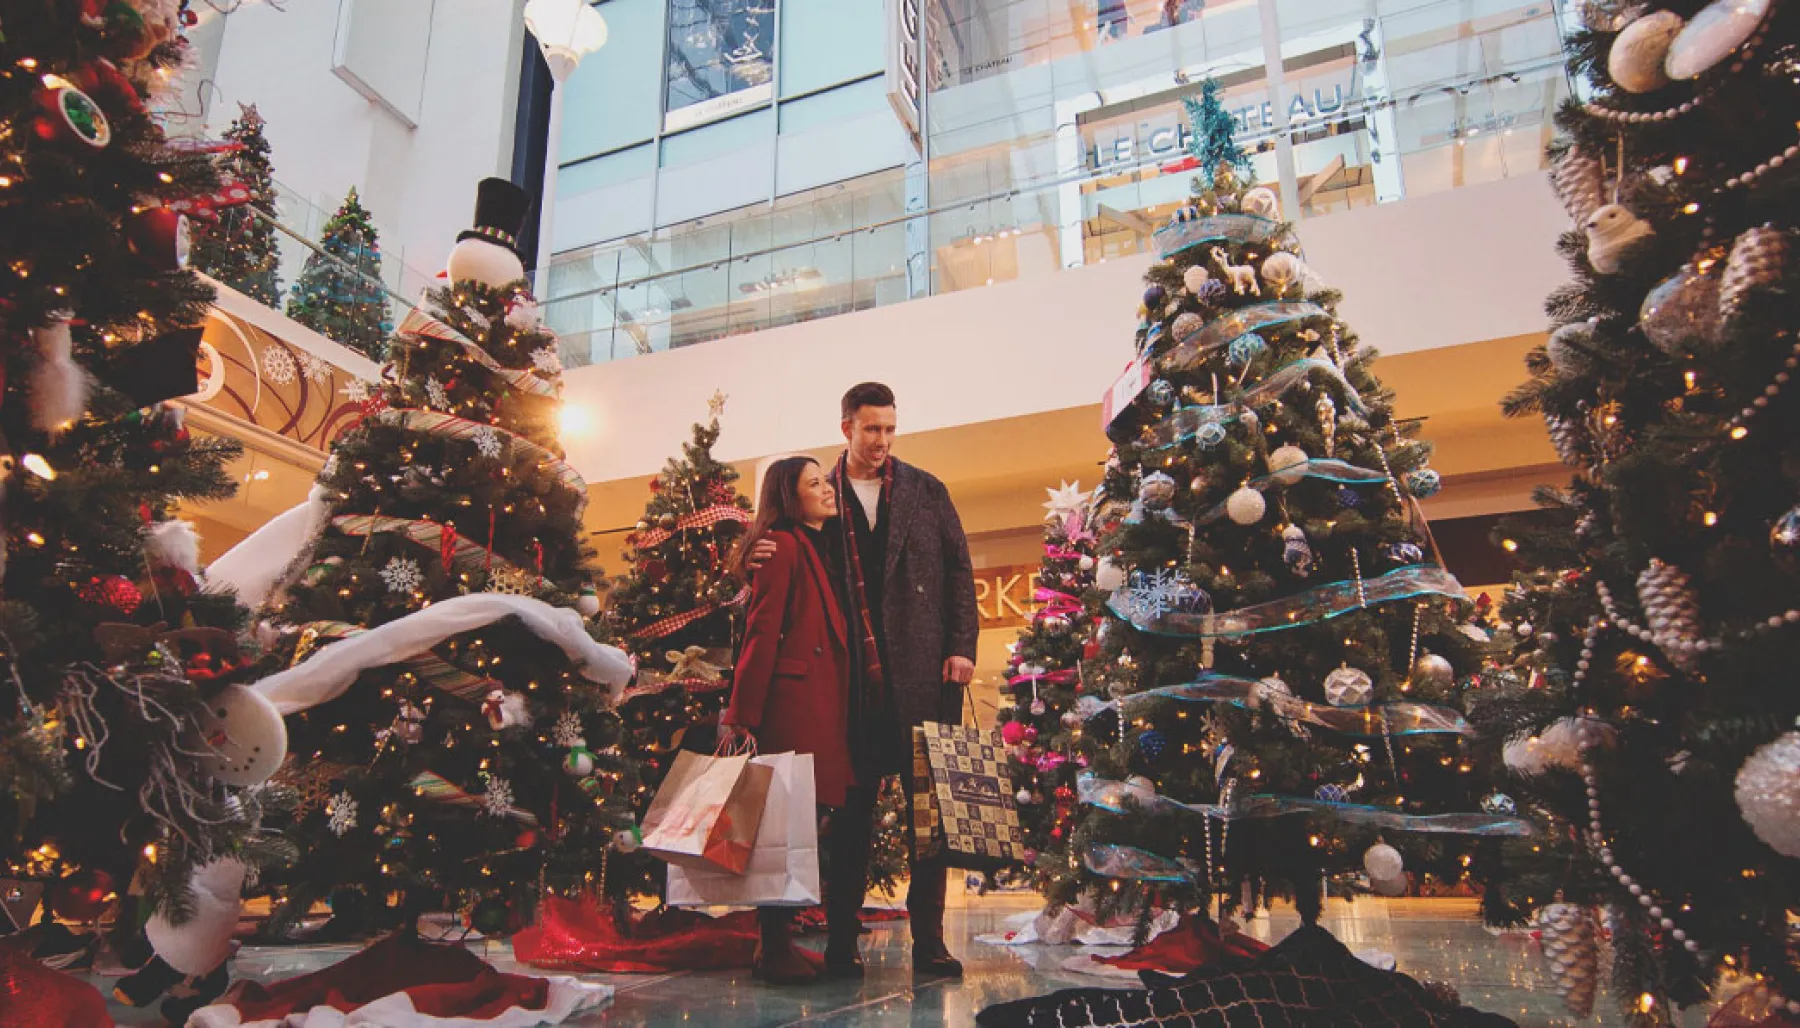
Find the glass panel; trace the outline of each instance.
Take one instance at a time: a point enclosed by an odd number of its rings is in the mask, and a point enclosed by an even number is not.
[[[773,133],[774,113],[765,109],[665,138],[662,142],[662,166],[666,168],[694,163],[767,139]]]
[[[651,174],[655,169],[655,148],[648,143],[626,150],[572,164],[565,163],[559,171],[557,186],[558,199],[562,200],[621,182]]]
[[[796,133],[819,125],[888,110],[885,79],[877,77],[832,89],[793,101],[785,102],[780,106],[780,131],[785,134]]]
[[[611,0],[598,8],[607,23],[608,41],[602,50],[581,63],[565,85],[560,161],[566,163],[653,137],[660,112],[658,92],[663,0]]]
[[[665,77],[665,132],[676,131],[766,102],[771,98],[776,38],[776,0],[669,0],[668,59]]]
[[[790,97],[885,70],[884,0],[785,0],[780,14],[782,31],[781,96]]]

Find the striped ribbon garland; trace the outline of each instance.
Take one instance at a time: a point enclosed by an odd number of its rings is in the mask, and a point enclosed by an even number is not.
[[[429,652],[398,662],[435,689],[471,702],[478,702],[500,684],[493,679],[468,673]],[[338,621],[321,621],[308,624],[301,634],[301,643],[291,664],[297,665],[313,652],[320,642],[338,641],[364,633],[367,629],[350,623]]]
[[[510,441],[512,448],[526,453],[538,461],[541,469],[550,473],[567,488],[586,495],[586,483],[572,467],[550,450],[521,435],[499,426],[470,420],[441,412],[412,408],[385,408],[377,416],[381,421],[410,431],[457,440],[469,440],[484,428]]]
[[[673,633],[684,627],[725,608],[739,605],[748,598],[750,590],[747,586],[731,599],[723,603],[709,603],[660,620],[630,634],[632,638],[648,641],[664,637]]]
[[[409,784],[417,794],[431,800],[448,805],[473,809],[486,809],[487,803],[482,797],[465,791],[434,772],[426,771],[414,777]],[[536,826],[539,820],[532,812],[510,805],[506,810],[506,815],[528,825]]]
[[[414,542],[437,550],[445,562],[446,570],[464,570],[514,567],[489,549],[457,533],[445,522],[399,518],[380,515],[340,515],[332,520],[333,527],[346,535],[361,537],[387,533],[398,534]],[[539,590],[554,588],[541,574],[542,557],[541,544],[536,544],[534,555],[540,569],[533,586]]]
[[[410,310],[398,328],[398,334],[422,337],[458,345],[473,360],[519,391],[531,395],[553,397],[561,390],[559,384],[526,370],[505,368],[479,346],[446,324],[417,310]]]

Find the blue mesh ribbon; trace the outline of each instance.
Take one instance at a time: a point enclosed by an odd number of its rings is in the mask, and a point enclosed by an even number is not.
[[[1306,301],[1268,301],[1246,305],[1209,320],[1200,327],[1176,339],[1175,344],[1159,361],[1164,371],[1177,371],[1191,368],[1212,352],[1247,334],[1263,329],[1310,317],[1329,317],[1331,313],[1318,304]]]
[[[1215,614],[1169,613],[1131,617],[1117,605],[1117,595],[1107,603],[1114,613],[1132,623],[1138,630],[1165,636],[1201,638],[1227,638],[1282,630],[1321,622],[1367,607],[1431,594],[1466,601],[1466,593],[1456,578],[1439,566],[1422,564],[1399,568],[1376,578],[1363,580],[1360,597],[1356,582],[1347,580],[1315,587],[1283,598]]]
[[[1272,488],[1290,486],[1302,478],[1317,478],[1341,484],[1380,484],[1389,481],[1384,473],[1358,467],[1337,459],[1321,458],[1308,460],[1281,470],[1264,475],[1250,481],[1248,487],[1264,492]],[[1193,523],[1200,527],[1215,523],[1227,515],[1227,503],[1221,502],[1198,516]]]
[[[1452,708],[1415,703],[1393,703],[1353,706],[1322,705],[1286,694],[1257,694],[1258,683],[1248,679],[1208,672],[1193,682],[1150,689],[1113,701],[1075,708],[1086,718],[1109,708],[1125,709],[1148,700],[1165,699],[1187,702],[1223,702],[1248,709],[1266,708],[1279,717],[1349,736],[1368,737],[1438,734],[1468,734],[1469,728],[1462,715]]]
[[[1164,258],[1193,246],[1206,242],[1227,241],[1235,243],[1261,243],[1275,237],[1281,228],[1280,222],[1257,215],[1241,214],[1218,214],[1170,224],[1156,231],[1152,237],[1159,256]]]
[[[1479,813],[1454,813],[1413,816],[1387,807],[1258,793],[1235,801],[1229,811],[1215,804],[1185,804],[1161,795],[1141,793],[1120,782],[1083,775],[1077,784],[1079,802],[1116,814],[1128,813],[1127,798],[1135,800],[1139,809],[1151,812],[1186,812],[1220,820],[1262,820],[1294,814],[1322,815],[1344,824],[1365,825],[1387,830],[1424,834],[1448,834],[1487,837],[1529,837],[1535,833],[1532,824],[1524,819]]]
[[[1191,881],[1196,879],[1198,868],[1191,868],[1182,863],[1139,848],[1112,844],[1090,844],[1083,854],[1083,862],[1088,870],[1103,877],[1141,881]]]

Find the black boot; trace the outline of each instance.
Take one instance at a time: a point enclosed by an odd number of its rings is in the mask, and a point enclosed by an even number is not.
[[[213,1003],[223,995],[229,983],[227,964],[222,962],[217,968],[203,976],[188,979],[169,990],[168,997],[160,1006],[159,1011],[171,1025],[185,1025],[190,1017],[198,1010]]]
[[[859,979],[865,976],[866,968],[860,953],[859,934],[846,932],[840,929],[834,929],[830,933],[824,955],[824,969],[827,976],[842,979]]]
[[[794,985],[812,983],[819,975],[814,967],[798,950],[793,941],[791,931],[791,911],[785,908],[762,908],[759,912],[761,939],[753,958],[753,974],[758,978],[774,985]]]
[[[117,1002],[133,1007],[146,1007],[186,977],[158,957],[153,957],[142,969],[119,981],[112,993]]]
[[[963,975],[963,966],[949,951],[941,939],[929,939],[924,941],[915,942],[913,949],[913,972],[915,979],[938,978],[960,979]]]

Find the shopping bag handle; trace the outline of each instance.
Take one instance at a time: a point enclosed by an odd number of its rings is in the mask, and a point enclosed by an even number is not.
[[[962,706],[966,707],[970,720],[978,731],[982,729],[978,707],[973,696],[972,683],[950,683],[960,689],[964,702]]]
[[[757,743],[753,733],[745,732],[740,736],[733,733],[721,733],[715,749],[715,756],[732,756],[745,755],[754,757],[758,755]]]

